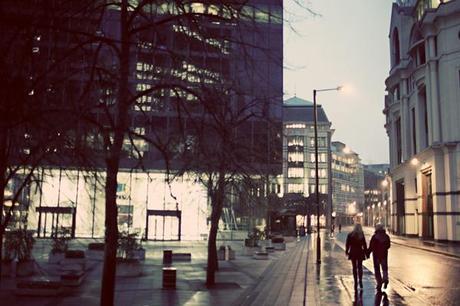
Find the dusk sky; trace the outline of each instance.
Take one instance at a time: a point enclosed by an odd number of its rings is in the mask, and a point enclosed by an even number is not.
[[[344,85],[351,89],[344,92],[325,92],[317,94],[317,103],[323,105],[334,130],[333,141],[342,141],[360,155],[363,163],[385,163],[389,161],[388,138],[384,128],[385,118],[382,112],[385,92],[385,80],[389,71],[389,50],[388,35],[392,0],[359,1],[355,0],[320,0],[302,1],[306,6],[319,15],[314,17],[305,9],[296,5],[294,0],[285,1],[285,10],[284,53],[284,84],[285,98],[295,96],[311,101],[313,89],[329,88]]]

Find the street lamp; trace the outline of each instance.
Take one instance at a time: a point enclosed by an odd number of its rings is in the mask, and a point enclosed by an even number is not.
[[[317,213],[317,264],[321,264],[321,251],[320,246],[321,248],[320,233],[320,212],[319,189],[319,170],[318,159],[319,161],[318,154],[318,142],[317,119],[317,107],[316,98],[317,92],[332,91],[338,91],[342,89],[342,86],[337,86],[339,87],[325,89],[313,90],[314,122],[314,127],[315,149],[315,189],[316,193]]]

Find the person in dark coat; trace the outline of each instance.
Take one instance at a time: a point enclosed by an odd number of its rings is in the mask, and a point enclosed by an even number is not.
[[[361,290],[363,288],[362,281],[363,270],[362,265],[362,261],[367,258],[367,246],[361,224],[355,224],[353,231],[348,234],[346,242],[346,254],[352,263],[354,283],[355,290],[357,290],[358,282]]]
[[[386,290],[389,281],[388,278],[388,266],[387,262],[388,256],[388,250],[391,244],[389,236],[386,234],[384,226],[381,224],[377,224],[375,227],[375,232],[371,239],[368,251],[368,257],[372,252],[374,266],[375,276],[377,284],[376,289],[380,291],[383,283]],[[383,278],[381,277],[383,273]]]

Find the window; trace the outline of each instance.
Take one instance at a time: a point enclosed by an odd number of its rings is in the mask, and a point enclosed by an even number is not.
[[[303,184],[288,184],[288,193],[303,193]]]
[[[327,169],[318,169],[319,178],[326,178],[327,176]],[[310,172],[310,176],[311,178],[315,178],[316,176],[316,171],[315,169],[311,169]]]
[[[301,152],[289,152],[288,155],[288,162],[303,162],[303,153]]]
[[[288,146],[304,146],[304,140],[303,136],[288,136],[287,138]]]
[[[323,184],[319,184],[318,189],[319,189],[318,192],[321,193],[326,194],[327,192],[327,185]],[[315,187],[316,189],[316,185],[315,184],[311,184],[310,186],[309,184],[309,188],[310,194],[315,194],[316,192]]]
[[[392,49],[392,54],[393,66],[397,66],[400,62],[400,51],[399,34],[397,29],[396,27],[393,31],[392,42],[393,40]]]
[[[304,177],[304,169],[299,167],[295,167],[291,168],[288,168],[288,177],[291,178],[300,178]]]
[[[327,145],[327,138],[325,137],[318,137],[318,147],[326,147]],[[310,139],[310,147],[315,147],[315,139],[316,138],[312,137]]]
[[[327,162],[327,153],[318,153],[319,161],[320,163],[324,163]],[[315,161],[315,153],[310,153],[310,162],[314,163]]]
[[[402,119],[398,118],[395,123],[396,133],[396,150],[397,164],[403,163],[402,162],[402,147],[401,128],[401,120]]]

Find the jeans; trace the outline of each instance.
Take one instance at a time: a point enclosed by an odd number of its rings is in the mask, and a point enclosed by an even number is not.
[[[357,285],[357,281],[359,275],[359,281],[361,284],[362,280],[363,271],[362,264],[362,260],[357,260],[353,259],[351,260],[352,262],[353,275],[355,286],[356,287]]]
[[[378,284],[382,284],[382,282],[387,282],[388,280],[388,270],[387,257],[379,258],[375,256],[373,256],[373,262],[374,266],[375,276],[377,283]],[[383,273],[383,277],[382,279],[382,275]]]

